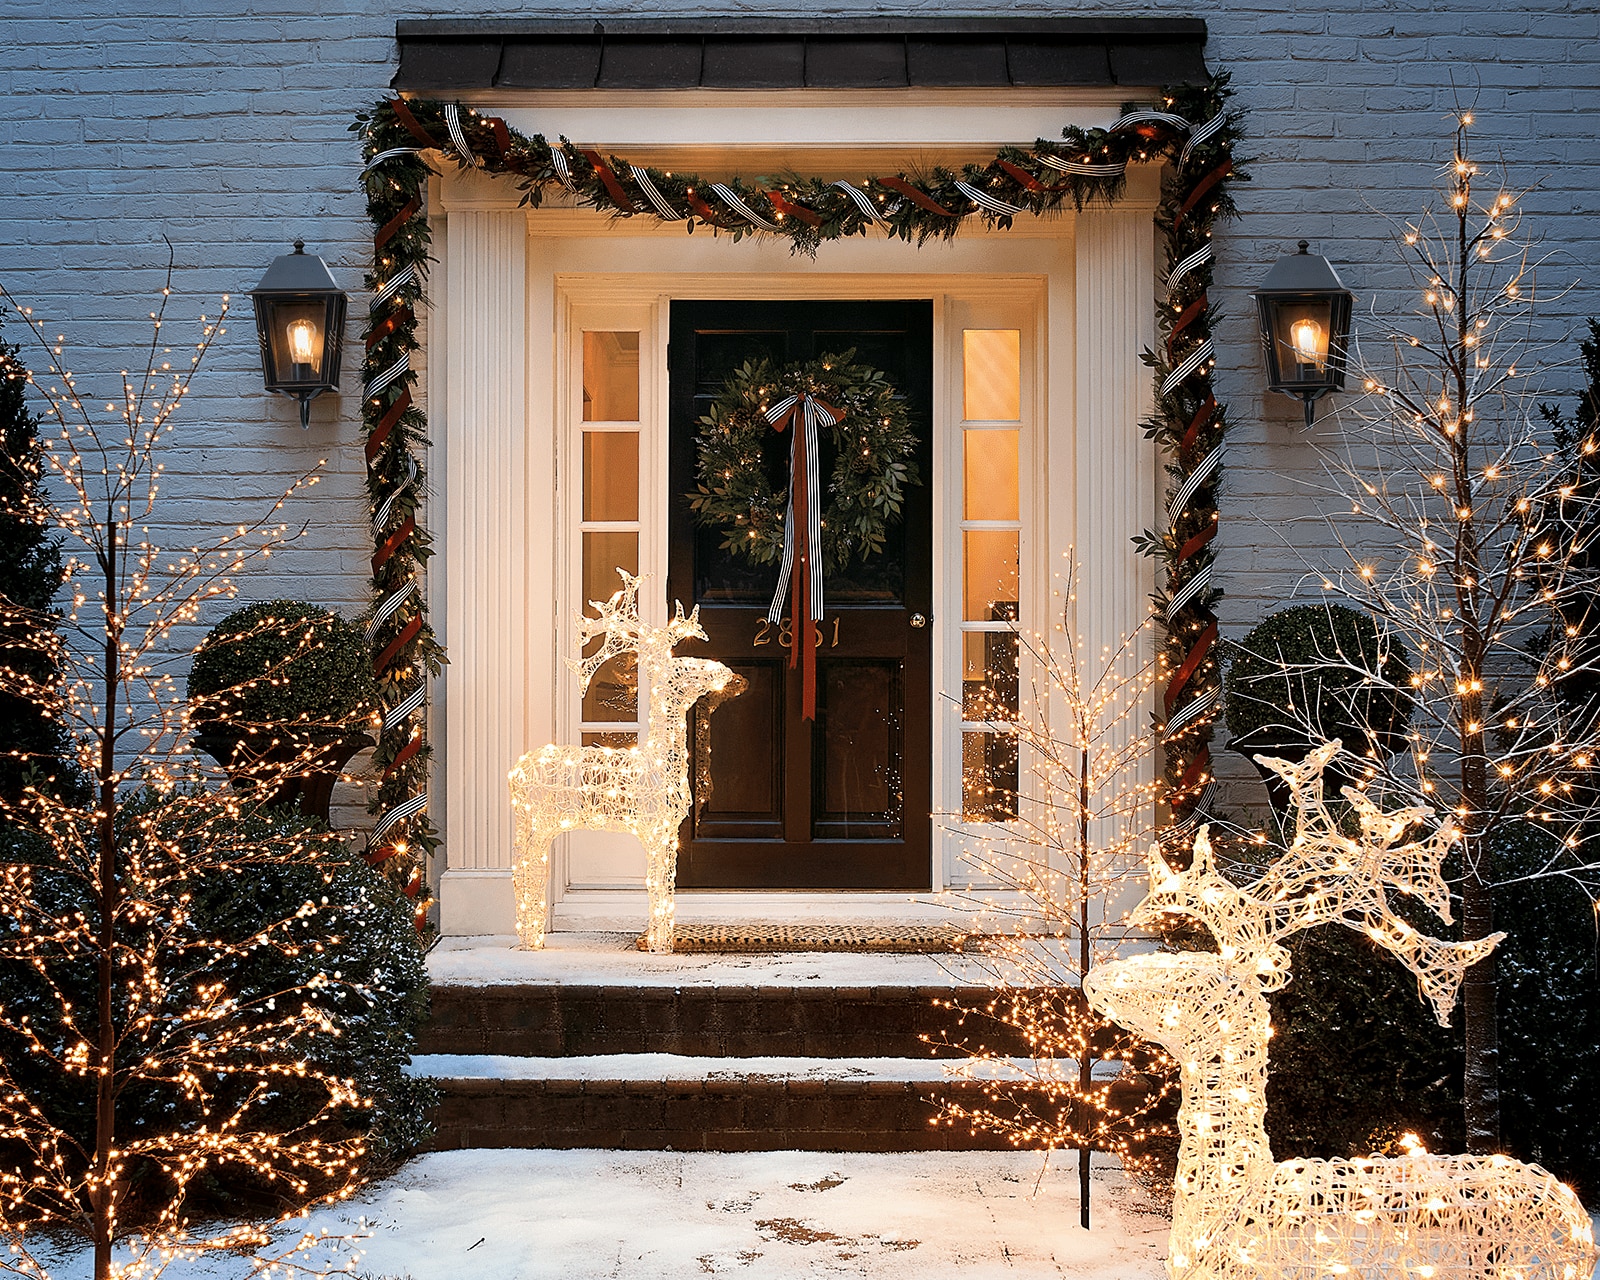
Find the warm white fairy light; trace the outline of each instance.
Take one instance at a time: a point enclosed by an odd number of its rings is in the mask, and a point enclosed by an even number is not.
[[[636,653],[638,669],[649,693],[645,735],[632,747],[548,745],[524,755],[508,776],[516,823],[516,860],[513,867],[518,933],[524,948],[542,948],[548,923],[548,866],[551,843],[562,833],[579,829],[620,831],[637,836],[647,852],[648,945],[650,952],[672,951],[675,925],[675,882],[679,827],[689,812],[691,797],[686,717],[698,699],[730,690],[738,678],[725,666],[710,659],[674,657],[672,649],[683,640],[708,638],[698,622],[698,607],[686,618],[680,605],[665,628],[644,623],[638,612],[640,577],[618,570],[625,585],[606,602],[589,602],[600,616],[578,615],[579,650],[593,638],[605,636],[594,654],[567,663],[578,674],[582,691],[607,661],[623,653]]]
[[[232,573],[296,537],[278,517],[287,499],[315,475],[289,486],[265,517],[171,558],[149,538],[164,468],[158,455],[202,359],[226,329],[227,304],[203,325],[187,367],[174,371],[162,330],[170,292],[170,268],[142,373],[122,371],[119,397],[88,396],[64,361],[65,339],[48,337],[30,308],[16,307],[48,368],[41,376],[6,360],[0,372],[31,384],[46,411],[39,463],[50,493],[9,514],[58,529],[68,547],[61,627],[0,597],[0,686],[63,725],[88,792],[29,784],[15,803],[0,798],[0,817],[40,843],[42,861],[0,864],[0,962],[37,975],[47,1016],[0,1007],[0,1022],[30,1050],[28,1064],[0,1061],[0,1232],[9,1251],[0,1268],[45,1275],[33,1242],[67,1229],[89,1236],[96,1280],[135,1280],[206,1253],[254,1254],[311,1198],[339,1200],[358,1187],[366,1140],[341,1121],[373,1105],[354,1082],[319,1066],[314,1047],[337,1031],[317,993],[348,982],[325,972],[267,999],[241,996],[219,975],[270,952],[293,958],[309,947],[305,926],[326,904],[290,902],[249,937],[206,937],[194,921],[197,886],[259,875],[265,867],[320,866],[345,857],[333,836],[264,820],[245,836],[240,827],[287,778],[303,772],[316,748],[231,785],[206,787],[188,747],[188,714],[171,672],[191,657],[174,633],[196,622],[207,600],[235,595]],[[224,1172],[244,1172],[295,1207],[271,1223],[197,1224],[190,1199],[196,1185]],[[55,1101],[30,1094],[41,1071],[80,1095],[95,1120],[90,1141],[57,1117]],[[272,1104],[288,1084],[317,1102],[293,1128],[271,1118]],[[319,1240],[308,1235],[258,1265],[317,1270],[306,1252]],[[62,677],[57,683],[10,659],[46,652]],[[164,1100],[164,1110],[136,1116],[127,1095],[138,1091]],[[66,969],[80,976],[94,998],[85,1003],[58,977]]]
[[[1156,736],[1149,723],[1155,688],[1169,675],[1154,637],[1154,616],[1118,643],[1093,649],[1075,627],[1077,579],[1071,551],[1056,596],[1061,612],[1049,636],[1012,627],[1022,671],[989,670],[981,695],[964,697],[964,717],[997,725],[1017,743],[1020,794],[997,799],[1014,817],[961,834],[969,848],[964,860],[1017,901],[1016,906],[983,894],[971,895],[979,911],[971,947],[996,991],[980,1009],[949,1007],[963,1019],[943,1037],[971,1055],[956,1071],[979,1082],[985,1101],[980,1108],[947,1103],[939,1121],[1002,1133],[1016,1147],[1079,1150],[1080,1224],[1088,1226],[1088,1151],[1112,1151],[1130,1168],[1149,1163],[1148,1143],[1167,1131],[1156,1118],[1172,1087],[1171,1064],[1145,1044],[1110,1027],[1081,1001],[1078,984],[1091,966],[1111,957],[1126,930],[1129,888],[1142,869],[1142,851],[1155,829],[1159,788]],[[1030,1047],[1027,1060],[967,1037],[986,1022],[1003,1024]],[[1148,1087],[1125,1089],[1120,1076],[1131,1067],[1148,1079]],[[971,776],[963,784],[989,798],[994,779]]]
[[[1218,950],[1137,955],[1096,966],[1083,984],[1090,1002],[1109,1017],[1165,1047],[1180,1063],[1179,1160],[1167,1267],[1174,1280],[1269,1280],[1276,1277],[1348,1276],[1368,1280],[1479,1280],[1490,1276],[1538,1280],[1587,1280],[1596,1260],[1591,1221],[1574,1193],[1543,1170],[1499,1156],[1433,1156],[1414,1148],[1399,1159],[1273,1161],[1265,1126],[1270,1011],[1267,994],[1289,981],[1288,936],[1315,925],[1336,922],[1358,930],[1410,967],[1441,1022],[1446,1021],[1465,971],[1490,951],[1503,935],[1462,943],[1442,942],[1417,931],[1391,908],[1388,893],[1407,894],[1449,921],[1449,894],[1439,867],[1460,833],[1448,821],[1423,840],[1397,843],[1431,815],[1423,808],[1384,812],[1354,787],[1343,792],[1359,819],[1360,837],[1346,837],[1323,799],[1323,771],[1341,747],[1334,740],[1297,763],[1257,756],[1289,784],[1295,815],[1293,844],[1251,886],[1239,888],[1214,868],[1207,829],[1200,829],[1188,870],[1175,872],[1155,849],[1150,856],[1150,889],[1134,920],[1153,926],[1172,916],[1197,921],[1210,931]]]

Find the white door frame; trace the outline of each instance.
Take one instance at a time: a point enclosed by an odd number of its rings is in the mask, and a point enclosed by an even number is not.
[[[570,209],[518,210],[514,186],[465,173],[434,182],[430,204],[437,256],[425,373],[433,440],[433,501],[444,507],[429,585],[451,664],[438,684],[433,716],[441,775],[434,787],[448,861],[440,887],[442,930],[451,935],[504,937],[512,933],[510,810],[504,775],[523,751],[576,732],[560,684],[574,605],[553,569],[568,562],[562,494],[564,382],[573,306],[646,307],[664,344],[666,304],[671,297],[931,297],[935,312],[935,447],[948,449],[954,372],[946,356],[950,327],[973,324],[983,300],[1029,299],[1038,333],[1036,387],[1047,432],[1036,432],[1032,519],[1028,595],[1048,601],[1050,568],[1074,545],[1084,570],[1077,623],[1088,636],[1114,639],[1139,623],[1154,583],[1153,565],[1134,551],[1130,538],[1154,521],[1158,464],[1138,425],[1150,402],[1149,378],[1137,355],[1154,340],[1156,173],[1136,170],[1119,205],[1051,219],[1022,219],[1011,232],[968,231],[955,241],[921,249],[876,237],[824,245],[815,261],[794,257],[785,243],[725,243],[706,234]],[[929,895],[841,893],[684,893],[680,920],[818,919],[901,920],[944,915]],[[555,928],[632,928],[643,919],[644,892],[620,884],[567,891],[569,858],[553,859]],[[665,518],[643,510],[642,563],[665,578]],[[960,884],[959,865],[936,820],[935,888]],[[934,677],[941,686],[960,665],[942,631],[935,636]],[[665,493],[665,449],[646,466],[641,457],[641,489]],[[935,539],[954,520],[942,483],[935,491]],[[659,403],[664,435],[665,361],[643,395]],[[946,453],[935,458],[935,476],[952,477],[958,462]],[[936,779],[949,773],[947,760],[935,758]],[[618,272],[618,263],[650,270]]]

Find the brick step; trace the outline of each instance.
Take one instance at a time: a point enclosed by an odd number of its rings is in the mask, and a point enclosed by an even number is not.
[[[712,986],[532,984],[471,986],[452,983],[433,986],[430,1021],[420,1031],[418,1052],[552,1057],[625,1053],[667,1053],[710,1056],[904,1057],[961,1056],[960,1049],[940,1047],[943,1039],[983,1044],[996,1053],[1021,1056],[1029,1051],[1021,1035],[986,1016],[968,1016],[963,1027],[957,1013],[942,1005],[952,1001],[961,1008],[982,1009],[996,995],[989,988],[938,986]]]
[[[831,1069],[816,1062],[680,1059],[677,1069],[652,1062],[644,1071],[634,1054],[578,1061],[575,1071],[549,1059],[480,1059],[477,1066],[462,1058],[419,1059],[414,1069],[439,1075],[443,1098],[434,1115],[433,1149],[497,1147],[734,1151],[792,1150],[845,1151],[997,1150],[1016,1146],[1003,1134],[974,1130],[964,1121],[934,1125],[943,1101],[974,1109],[985,1105],[982,1081],[944,1078],[929,1061],[835,1060]],[[1028,1101],[1036,1116],[1049,1115],[1061,1107],[1036,1086],[1014,1085],[1006,1090],[1011,1099]],[[1113,1082],[1113,1099],[1132,1107],[1145,1087],[1140,1077]],[[505,1068],[512,1075],[475,1074]]]

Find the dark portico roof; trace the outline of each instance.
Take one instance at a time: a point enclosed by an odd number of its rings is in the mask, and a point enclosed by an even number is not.
[[[397,22],[400,62],[392,87],[403,91],[733,89],[966,87],[1151,86],[1204,79],[1204,20],[1175,18],[1074,17],[998,19],[963,18],[783,19],[721,18],[654,20],[413,20]]]

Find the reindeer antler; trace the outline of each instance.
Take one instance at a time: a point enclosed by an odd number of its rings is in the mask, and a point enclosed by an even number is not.
[[[638,610],[638,596],[642,578],[618,567],[617,572],[624,585],[605,602],[589,601],[589,607],[597,611],[598,616],[579,615],[577,626],[580,657],[565,659],[566,665],[580,678],[580,692],[586,692],[593,677],[607,661],[619,654],[636,650],[642,624]],[[600,648],[586,657],[582,655],[582,648],[594,637],[601,634],[605,637]]]
[[[675,615],[665,628],[655,629],[641,620],[638,604],[639,590],[644,577],[619,568],[617,572],[624,585],[605,602],[590,601],[589,605],[599,616],[580,615],[576,624],[581,657],[565,659],[566,663],[580,678],[580,690],[586,692],[593,677],[608,660],[622,653],[638,651],[641,640],[651,636],[665,637],[668,650],[688,638],[708,639],[698,617],[698,605],[686,618],[681,602],[676,602]],[[587,657],[581,656],[581,650],[592,638],[604,634],[601,647]]]
[[[1423,839],[1396,845],[1405,832],[1435,815],[1423,805],[1386,813],[1355,787],[1342,790],[1358,815],[1362,835],[1356,839],[1343,834],[1323,798],[1323,771],[1342,747],[1338,739],[1320,746],[1299,763],[1257,755],[1256,760],[1285,779],[1295,806],[1295,834],[1289,849],[1269,866],[1254,884],[1241,890],[1214,870],[1208,830],[1203,826],[1196,838],[1194,860],[1187,872],[1172,872],[1157,852],[1152,855],[1152,890],[1135,915],[1145,922],[1158,913],[1186,914],[1209,926],[1225,961],[1245,963],[1269,989],[1287,981],[1287,963],[1280,940],[1317,924],[1337,922],[1365,934],[1411,969],[1441,1024],[1446,1023],[1465,972],[1491,952],[1504,935],[1454,944],[1424,935],[1394,912],[1387,895],[1391,889],[1417,898],[1448,924],[1451,920],[1448,889],[1442,875],[1442,861],[1461,833],[1447,821]]]

